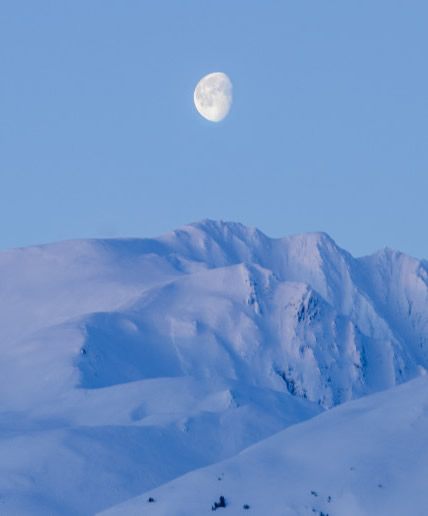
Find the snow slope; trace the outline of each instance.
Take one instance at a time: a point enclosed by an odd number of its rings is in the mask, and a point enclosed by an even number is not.
[[[428,494],[426,483],[428,472],[428,450],[426,444],[428,429],[428,381],[425,377],[384,392],[342,405],[301,424],[295,425],[245,450],[233,458],[190,473],[144,495],[104,512],[103,516],[131,516],[135,515],[166,516],[198,516],[212,514],[211,506],[223,495],[226,501],[226,507],[217,509],[218,513],[227,516],[239,515],[304,516],[308,515],[353,516],[381,515],[398,516],[423,516],[427,514]],[[154,503],[147,503],[150,497]]]
[[[0,451],[0,514],[93,514],[169,481],[189,471],[232,457],[247,447],[335,405],[400,384],[424,373],[428,360],[428,264],[388,249],[358,260],[340,248],[326,234],[310,234],[272,240],[259,231],[239,224],[206,220],[154,239],[132,239],[73,241],[0,253]]]

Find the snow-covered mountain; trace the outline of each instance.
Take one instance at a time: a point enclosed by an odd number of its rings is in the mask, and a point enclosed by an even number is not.
[[[73,241],[0,253],[0,424],[0,514],[92,514],[129,499],[192,470],[232,457],[248,446],[341,403],[400,384],[423,374],[428,366],[428,264],[388,249],[358,260],[337,246],[332,239],[322,232],[272,240],[259,231],[239,224],[206,220],[154,239],[130,239]]]

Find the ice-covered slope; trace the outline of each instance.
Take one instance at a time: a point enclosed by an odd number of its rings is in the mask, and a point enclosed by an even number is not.
[[[165,516],[198,516],[212,514],[211,507],[223,496],[227,507],[218,509],[218,515],[230,516],[247,514],[257,516],[307,516],[311,515],[348,516],[423,516],[427,514],[428,500],[426,481],[428,473],[428,450],[426,444],[428,428],[428,379],[424,377],[384,392],[342,405],[308,421],[285,430],[247,449],[231,459],[188,474],[153,491],[104,512],[103,516],[132,516],[136,515]]]
[[[226,458],[285,427],[317,414],[320,410],[403,382],[421,374],[427,366],[428,312],[427,264],[388,249],[364,259],[355,259],[324,234],[310,234],[272,240],[259,231],[234,223],[203,221],[155,239],[73,241],[0,253],[0,447],[4,458],[0,465],[0,501],[9,514],[86,514],[96,512],[166,482],[186,472]]]

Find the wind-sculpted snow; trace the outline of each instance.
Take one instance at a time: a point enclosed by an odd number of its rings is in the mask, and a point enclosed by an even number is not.
[[[8,514],[88,514],[101,510],[164,483],[191,470],[230,457],[251,444],[335,405],[400,384],[422,374],[428,363],[428,271],[426,263],[388,249],[358,260],[337,246],[328,235],[317,233],[272,240],[259,231],[241,225],[207,220],[154,239],[132,239],[73,241],[0,253],[0,445],[5,458],[0,467],[0,502]]]
[[[96,314],[85,320],[86,344],[78,361],[82,386],[95,387],[156,376],[175,376],[185,374],[220,375],[279,390],[286,389],[292,394],[328,407],[364,394],[392,386],[418,374],[419,367],[426,367],[428,287],[423,280],[423,264],[399,254],[392,272],[389,254],[378,256],[374,266],[369,267],[370,259],[357,260],[337,247],[327,235],[314,234],[272,241],[256,230],[248,230],[240,225],[209,222],[194,225],[162,238],[158,257],[175,264],[180,275],[159,285],[145,289],[141,295],[112,313]],[[396,276],[382,284],[385,267]],[[107,378],[113,369],[115,377]]]

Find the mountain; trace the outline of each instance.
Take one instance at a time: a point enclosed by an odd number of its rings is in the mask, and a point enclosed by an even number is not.
[[[428,364],[428,264],[387,248],[369,257],[355,258],[341,248],[326,234],[318,233],[275,239],[240,224],[205,220],[156,238],[72,241],[0,253],[0,444],[3,460],[0,464],[0,511],[9,514],[94,514],[197,469],[233,457],[245,448],[342,403],[393,387],[424,374]]]

